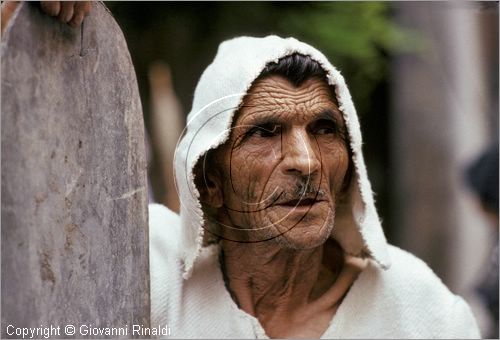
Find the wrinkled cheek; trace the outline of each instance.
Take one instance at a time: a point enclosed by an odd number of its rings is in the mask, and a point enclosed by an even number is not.
[[[264,223],[270,219],[267,217],[266,202],[262,200],[265,183],[263,180],[264,175],[258,176],[256,172],[245,168],[245,172],[241,171],[236,179],[233,179],[232,185],[226,186],[226,193],[224,198],[226,205],[230,206],[229,212],[233,223],[242,229],[253,229],[262,227]]]
[[[291,221],[291,219],[284,215],[279,213],[277,209],[269,208],[269,209],[248,215],[247,223],[252,226],[252,230],[250,232],[253,239],[258,240],[265,240],[274,238],[280,235],[286,234],[295,222]]]
[[[265,211],[261,211],[253,212],[246,214],[246,223],[249,229],[250,229],[261,234],[263,233],[266,234],[274,228],[275,220],[272,213],[269,213]]]
[[[230,178],[233,194],[239,198],[242,210],[247,211],[253,211],[265,207],[266,203],[269,199],[269,193],[266,187],[266,184],[272,172],[272,159],[268,160],[266,155],[261,156],[256,153],[250,153],[245,157],[233,158],[230,168]]]
[[[255,242],[263,241],[275,237],[280,233],[277,229],[277,224],[275,223],[277,216],[273,216],[273,214],[265,211],[243,211],[241,212],[233,211],[230,212],[231,218],[230,225],[237,228],[235,229],[231,228],[224,234],[230,239],[242,242],[248,241]]]
[[[324,167],[327,173],[329,173],[330,187],[332,194],[338,194],[343,187],[344,182],[346,178],[349,162],[347,150],[338,150],[338,149],[330,154],[331,156],[325,161]]]

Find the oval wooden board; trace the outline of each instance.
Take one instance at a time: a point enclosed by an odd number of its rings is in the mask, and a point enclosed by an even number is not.
[[[61,337],[68,338],[62,330],[65,325],[92,325],[96,327],[120,327],[135,324],[149,325],[149,278],[146,167],[143,120],[135,73],[122,32],[104,5],[94,2],[92,12],[80,28],[71,28],[42,13],[35,4],[22,3],[2,38],[1,55],[1,160],[2,164],[1,185],[1,277],[2,337],[7,337],[6,326],[10,324],[19,327],[61,326]],[[82,337],[77,331],[74,337]]]

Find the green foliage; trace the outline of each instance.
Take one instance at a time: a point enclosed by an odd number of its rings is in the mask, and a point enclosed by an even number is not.
[[[106,2],[125,31],[143,92],[147,87],[147,82],[143,75],[147,74],[147,67],[152,60],[161,59],[168,61],[172,68],[176,87],[185,107],[191,107],[192,91],[201,73],[214,57],[218,44],[225,39],[243,35],[263,36],[270,34],[295,37],[316,47],[323,52],[334,65],[343,73],[350,88],[357,108],[361,115],[369,110],[373,89],[388,76],[389,55],[394,52],[415,48],[415,37],[405,31],[394,22],[391,13],[394,3],[388,2],[187,2]]]
[[[391,17],[391,3],[387,2],[323,2],[314,3],[300,11],[287,11],[279,20],[279,28],[288,35],[297,37],[313,45],[323,52],[336,67],[346,76],[349,86],[353,89],[352,94],[357,106],[361,112],[365,111],[369,104],[369,95],[378,82],[387,77],[388,54],[399,51],[412,50],[415,45],[411,34],[395,24]]]

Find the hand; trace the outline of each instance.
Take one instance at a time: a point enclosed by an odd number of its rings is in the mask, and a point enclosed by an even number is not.
[[[66,23],[72,27],[77,27],[81,25],[84,19],[89,13],[91,9],[91,1],[41,1],[41,7],[43,11],[49,15],[53,16],[57,16],[58,20],[63,21],[61,22]]]
[[[40,5],[43,11],[49,15],[56,16],[61,21],[73,27],[78,27],[82,23],[84,18],[88,15],[91,9],[91,1],[41,1]],[[1,32],[3,32],[12,15],[16,9],[20,2],[18,1],[4,1],[1,5]]]
[[[7,25],[7,24],[15,11],[19,3],[19,1],[3,1],[0,8],[1,10],[1,33],[3,34],[4,30]]]

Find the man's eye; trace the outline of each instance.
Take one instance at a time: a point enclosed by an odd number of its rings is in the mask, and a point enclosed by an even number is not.
[[[315,125],[313,129],[313,132],[318,135],[335,134],[337,133],[337,127],[335,123],[331,121],[325,120],[319,120]]]
[[[262,137],[266,138],[273,137],[280,134],[281,130],[281,126],[278,124],[262,124],[264,125],[255,126],[250,129],[247,133],[247,136],[255,136]]]
[[[336,131],[332,128],[323,127],[325,128],[321,128],[317,130],[316,129],[316,134],[321,134],[319,135],[328,134],[334,134],[335,132]]]

